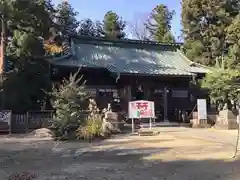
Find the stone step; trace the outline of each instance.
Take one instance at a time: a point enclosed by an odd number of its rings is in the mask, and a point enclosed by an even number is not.
[[[152,123],[151,127],[152,126],[153,127],[181,127],[186,125],[182,123],[180,124],[181,123],[167,122],[162,122],[158,123]],[[149,128],[150,126],[151,125],[148,123],[141,123],[140,126],[142,128]]]
[[[186,125],[183,123],[169,122],[159,122],[161,123],[156,123],[156,127],[181,127]]]
[[[150,128],[150,124],[148,123],[141,123],[140,126],[140,128]],[[156,124],[153,124],[152,122],[151,127],[156,127]]]
[[[139,131],[138,134],[140,136],[151,136],[155,135],[154,132],[155,131],[149,130],[147,131]]]
[[[160,133],[158,129],[154,128],[140,128],[137,132],[139,136],[151,136],[156,135]]]

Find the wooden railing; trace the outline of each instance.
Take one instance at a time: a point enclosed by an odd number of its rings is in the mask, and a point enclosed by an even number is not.
[[[10,111],[2,110],[0,113],[2,116],[0,120],[0,132],[19,133],[26,133],[33,130],[41,128],[47,127],[50,125],[54,115],[54,111],[30,111],[26,113],[18,114],[13,113]],[[6,112],[8,113],[8,116],[5,116]]]
[[[14,133],[26,133],[36,129],[49,127],[49,125],[51,125],[52,118],[53,120],[54,111],[28,111],[27,113],[23,114],[12,114],[11,123],[11,131]]]
[[[0,132],[19,133],[27,133],[40,128],[48,128],[52,123],[52,121],[54,117],[55,112],[51,110],[39,111],[28,111],[27,113],[17,114],[7,110],[0,110]],[[81,111],[84,119],[89,112],[90,111]]]

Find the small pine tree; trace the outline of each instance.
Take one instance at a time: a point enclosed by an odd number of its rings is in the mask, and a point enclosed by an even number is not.
[[[69,79],[64,79],[61,84],[58,88],[54,87],[53,90],[52,94],[53,98],[53,106],[56,110],[56,114],[53,123],[53,128],[55,132],[55,136],[58,137],[69,138],[73,136],[75,136],[75,132],[78,127],[84,122],[84,119],[82,111],[84,110],[84,103],[86,102],[87,98],[87,94],[85,91],[84,86],[85,82],[81,84],[82,76],[81,78],[77,78],[78,72],[72,75],[70,75]]]

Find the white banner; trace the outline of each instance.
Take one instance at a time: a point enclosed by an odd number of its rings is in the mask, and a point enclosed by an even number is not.
[[[198,119],[206,120],[207,118],[207,106],[206,99],[198,99],[197,102],[198,115]]]

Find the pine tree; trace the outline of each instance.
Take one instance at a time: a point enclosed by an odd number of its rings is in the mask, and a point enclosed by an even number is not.
[[[75,134],[75,132],[79,126],[83,123],[84,123],[84,118],[82,112],[85,109],[84,104],[87,98],[87,95],[85,91],[84,84],[82,81],[82,76],[81,78],[77,78],[78,74],[78,72],[73,75],[70,75],[69,79],[64,79],[58,88],[53,88],[53,92],[51,93],[53,100],[53,107],[54,107],[56,111],[56,115],[54,119],[53,126],[53,127],[55,131],[55,135],[58,137],[63,137],[67,138],[70,137]]]
[[[74,9],[67,1],[63,1],[60,5],[59,3],[56,10],[57,11],[56,16],[57,16],[56,21],[57,26],[59,31],[63,37],[68,36],[72,34],[76,34],[77,32],[77,28],[78,28],[80,23],[76,18],[76,17],[78,14]]]
[[[230,108],[228,105],[230,101],[236,102],[234,103],[236,104],[239,100],[239,90],[240,86],[239,84],[240,74],[239,70],[223,69],[218,69],[220,70],[216,70],[211,73],[207,74],[201,84],[202,87],[209,90],[209,94],[211,98],[211,100],[215,102],[218,106],[218,110],[222,110],[224,106]]]
[[[160,4],[153,9],[151,13],[147,23],[146,24],[147,29],[148,29],[151,34],[153,40],[160,42],[175,42],[175,38],[174,37],[171,33],[171,21],[173,16],[175,12],[173,11],[169,11],[169,10],[166,5]]]
[[[231,25],[227,28],[227,38],[226,36],[227,41],[229,44],[229,59],[227,63],[227,66],[231,68],[239,69],[240,67],[240,13],[233,21]]]
[[[102,36],[103,32],[102,28],[102,24],[98,21],[94,23],[91,19],[86,19],[82,21],[81,21],[78,32],[78,35],[85,36],[99,37]]]
[[[122,20],[122,18],[118,16],[115,12],[111,11],[109,11],[105,14],[103,22],[103,30],[104,36],[108,38],[119,39],[123,39],[126,35],[124,31],[125,27],[126,27],[126,23]]]
[[[6,0],[0,2],[0,15],[3,15],[6,28],[6,35],[5,39],[7,40],[6,54],[6,58],[11,66],[8,72],[6,79],[3,83],[4,93],[4,104],[5,108],[10,109],[14,112],[25,112],[30,109],[33,110],[40,109],[43,101],[45,101],[46,95],[43,90],[48,91],[50,81],[48,67],[49,67],[47,62],[43,60],[45,53],[42,42],[42,39],[48,38],[50,34],[49,30],[53,25],[54,23],[51,16],[54,12],[53,7],[50,0],[38,0],[34,1],[30,0],[20,0],[16,1],[14,0],[4,1]]]
[[[171,32],[169,30],[163,37],[162,43],[163,42],[175,42],[175,38]]]
[[[214,66],[216,64],[220,64],[222,60],[228,45],[226,42],[226,29],[232,22],[240,10],[239,0],[211,0],[213,1],[205,0],[182,0],[182,20],[184,40],[185,53],[190,59],[203,64],[208,65]]]

